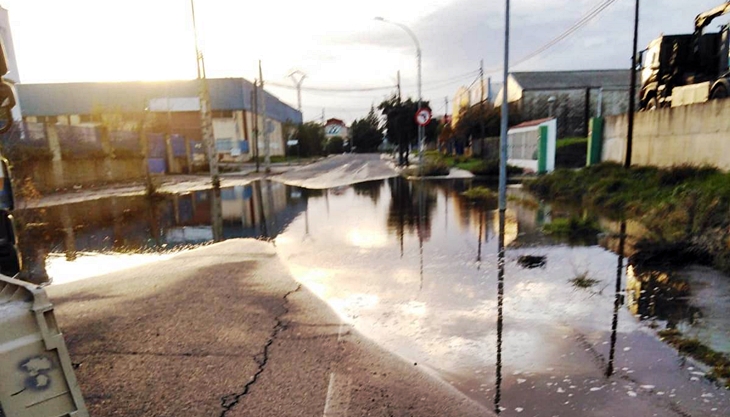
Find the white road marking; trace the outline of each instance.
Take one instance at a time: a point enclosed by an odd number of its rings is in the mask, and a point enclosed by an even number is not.
[[[344,331],[346,324],[343,322],[342,321],[339,327],[337,341],[338,343],[341,342],[345,332]]]
[[[333,372],[330,375],[326,400],[323,417],[346,417],[349,409],[350,402],[351,382],[351,377],[339,375]]]

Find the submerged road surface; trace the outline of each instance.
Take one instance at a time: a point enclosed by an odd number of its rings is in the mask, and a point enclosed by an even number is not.
[[[249,240],[236,240],[187,252],[167,261],[73,283],[48,287],[89,409],[92,416],[250,416],[254,417],[313,416],[483,416],[492,414],[445,383],[369,342],[343,323],[328,307],[295,281],[279,261],[271,244]]]
[[[392,162],[382,158],[380,154],[344,154],[329,157],[324,160],[285,173],[272,179],[291,185],[313,189],[322,189],[339,187],[368,181],[385,179],[395,177],[399,175]]]

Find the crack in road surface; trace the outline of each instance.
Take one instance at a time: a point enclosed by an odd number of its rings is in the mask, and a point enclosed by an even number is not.
[[[283,297],[284,302],[282,305],[284,311],[279,315],[275,317],[275,325],[269,338],[264,345],[262,351],[254,356],[254,360],[258,365],[258,369],[248,383],[243,388],[243,392],[227,395],[221,398],[221,405],[223,409],[219,417],[224,417],[249,393],[252,386],[257,382],[260,375],[265,371],[269,358],[269,350],[281,332],[287,329],[288,325],[284,322],[283,317],[289,313],[288,302],[288,297],[301,290],[302,286],[300,283],[295,289],[287,293]]]

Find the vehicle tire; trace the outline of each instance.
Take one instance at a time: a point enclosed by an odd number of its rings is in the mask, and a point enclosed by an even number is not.
[[[728,92],[727,88],[723,85],[718,85],[712,92],[709,98],[713,100],[718,99],[723,99],[728,98]]]
[[[653,111],[658,109],[658,101],[656,97],[651,97],[647,102],[644,109],[646,111]]]

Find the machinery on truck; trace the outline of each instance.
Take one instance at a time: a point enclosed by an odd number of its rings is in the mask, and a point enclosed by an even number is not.
[[[663,35],[651,42],[646,50],[641,53],[638,64],[641,77],[640,110],[651,110],[662,107],[675,107],[683,105],[703,102],[712,99],[727,98],[730,94],[730,29],[728,24],[722,25],[717,33],[705,33],[710,24],[717,18],[730,13],[730,0],[724,4],[696,16],[694,33],[678,35]]]

